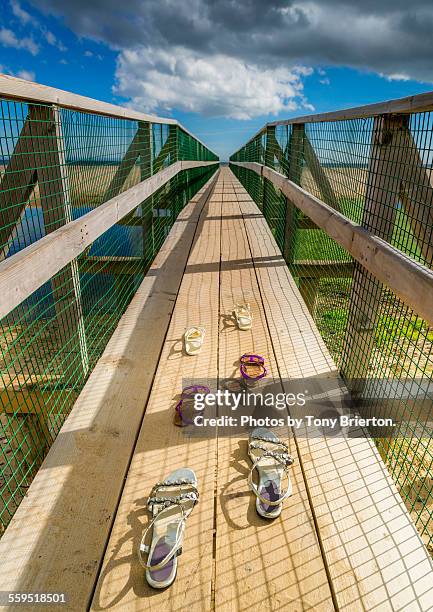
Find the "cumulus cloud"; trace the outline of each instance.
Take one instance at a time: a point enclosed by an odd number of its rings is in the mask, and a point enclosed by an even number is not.
[[[2,46],[15,48],[18,49],[23,49],[29,51],[33,55],[37,55],[39,51],[39,47],[31,37],[18,38],[12,30],[5,28],[0,28],[0,43]]]
[[[282,111],[291,111],[305,103],[302,93],[302,84],[301,77],[311,73],[311,69],[300,67],[290,70],[286,68],[263,69],[253,64],[248,64],[238,59],[219,54],[206,56],[178,47],[165,50],[142,47],[135,50],[127,50],[120,53],[116,73],[117,82],[116,92],[124,97],[130,98],[133,106],[141,109],[169,111],[175,107],[182,110],[209,116],[224,116],[239,119],[247,119],[268,113],[276,114]]]
[[[25,70],[21,70],[16,73],[17,78],[18,77],[29,81],[35,81],[35,74],[33,71]]]
[[[343,66],[373,71],[391,80],[407,78],[433,82],[433,48],[431,44],[431,33],[433,29],[433,3],[429,0],[362,0],[230,0],[190,0],[186,3],[175,0],[133,0],[119,5],[118,0],[78,0],[62,4],[56,0],[30,0],[33,5],[50,14],[57,14],[80,36],[104,42],[119,52],[118,75],[118,91],[134,91],[133,99],[147,100],[153,104],[158,97],[163,105],[171,105],[165,86],[157,86],[158,61],[164,65],[160,76],[168,74],[172,85],[178,88],[184,82],[185,98],[191,98],[188,88],[195,90],[196,78],[188,71],[179,72],[184,55],[192,59],[194,70],[205,78],[214,78],[214,67],[223,65],[221,58],[226,58],[228,82],[232,83],[232,66],[239,66],[238,95],[249,81],[249,75],[257,77],[260,70],[267,73],[266,82],[274,81],[268,92],[271,99],[280,98],[273,108],[299,103],[301,99],[286,93],[285,82],[295,87],[290,75],[295,74],[299,83],[306,77],[299,72],[294,72],[294,66]],[[167,59],[160,60],[169,49],[181,50],[181,57],[173,72],[167,69]],[[220,99],[227,86],[221,78],[216,81],[202,84]],[[137,73],[138,62],[149,69],[149,73]],[[146,49],[155,54],[155,65],[146,57]],[[229,95],[235,102],[234,83]],[[221,104],[216,100],[214,107],[220,113]],[[132,73],[139,82],[134,87]],[[262,108],[259,98],[255,108]]]

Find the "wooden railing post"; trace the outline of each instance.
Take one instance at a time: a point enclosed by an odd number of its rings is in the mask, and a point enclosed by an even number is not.
[[[303,161],[304,134],[305,130],[304,124],[294,124],[292,128],[289,141],[289,154],[288,179],[300,186],[301,180]],[[290,265],[294,260],[295,237],[297,217],[297,209],[286,197],[286,212],[283,255],[286,262]]]
[[[374,119],[371,150],[368,171],[366,194],[362,225],[373,234],[387,241],[392,238],[401,181],[400,176],[406,153],[401,141],[409,118],[403,115],[399,116],[382,115]],[[368,373],[375,344],[375,331],[382,294],[382,284],[360,264],[356,262],[352,284],[345,344],[342,357],[342,374],[347,380],[352,392],[357,395],[362,392],[364,381]]]
[[[32,116],[36,119],[35,126],[38,136],[34,143],[34,157],[37,169],[38,182],[46,234],[50,233],[73,220],[70,198],[70,187],[65,155],[65,151],[60,110],[55,106],[32,106]],[[53,277],[51,282],[57,319],[64,352],[63,365],[65,379],[78,385],[87,375],[89,368],[89,362],[81,296],[81,288],[77,260],[73,259],[64,269]]]
[[[274,161],[274,152],[273,141],[275,141],[275,126],[266,126],[266,141],[264,159],[264,165],[273,169],[275,168]],[[267,218],[267,209],[268,199],[270,195],[271,189],[275,192],[274,187],[268,183],[270,182],[263,178],[263,203],[262,212],[265,218]]]
[[[144,180],[152,176],[153,170],[153,133],[152,124],[143,122],[139,122],[139,127],[142,136],[141,141],[141,154],[140,158],[141,180]],[[147,207],[145,208],[143,203],[141,208],[142,218],[143,257],[146,265],[150,262],[154,251],[153,244],[153,205],[154,199],[152,195],[147,201]]]

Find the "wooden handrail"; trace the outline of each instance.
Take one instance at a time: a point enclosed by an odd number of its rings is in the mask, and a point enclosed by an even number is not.
[[[178,161],[135,186],[109,200],[93,210],[59,228],[0,263],[0,318],[5,316],[18,305],[79,255],[99,237],[158,190],[162,186],[184,169],[200,167],[219,163],[212,161]]]
[[[229,162],[233,165],[246,168],[269,180],[297,207],[341,246],[366,269],[390,289],[428,323],[433,324],[433,271],[422,265],[343,215],[300,187],[283,175],[272,169],[256,162]]]
[[[274,126],[338,121],[366,118],[373,118],[380,115],[407,114],[433,111],[433,91],[424,93],[415,95],[361,106],[315,114],[304,115],[287,119],[267,123],[256,132],[245,144],[242,148],[266,131],[267,127]]]
[[[94,113],[106,116],[161,124],[176,125],[181,129],[210,150],[205,144],[175,119],[165,118],[144,113],[70,92],[0,73],[0,97],[8,99],[35,103],[54,104],[66,109],[70,109],[86,113]]]

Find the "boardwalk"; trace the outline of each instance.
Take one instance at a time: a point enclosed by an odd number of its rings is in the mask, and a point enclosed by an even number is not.
[[[84,389],[72,413],[0,543],[3,590],[66,591],[71,610],[287,610],[427,610],[432,598],[431,563],[394,485],[369,438],[327,440],[294,435],[288,427],[283,433],[296,460],[291,473],[294,491],[279,518],[270,522],[259,518],[247,482],[248,465],[246,436],[189,438],[173,424],[174,405],[185,380],[207,381],[212,388],[218,379],[238,376],[239,356],[248,351],[265,356],[270,380],[289,392],[288,378],[337,377],[336,368],[285,264],[269,228],[253,201],[228,168],[222,168],[184,209]],[[149,517],[144,504],[154,483],[182,465],[193,468],[198,477],[200,500],[189,519],[176,581],[168,590],[157,592],[148,588],[135,551]],[[192,323],[206,326],[205,345],[199,357],[189,357],[182,352],[182,333]],[[255,318],[251,332],[239,332],[230,316],[234,302],[249,301]]]

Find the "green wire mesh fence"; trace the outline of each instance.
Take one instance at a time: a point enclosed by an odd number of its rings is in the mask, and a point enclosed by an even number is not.
[[[90,374],[180,211],[215,172],[216,166],[211,165],[182,170],[119,222],[94,241],[81,255],[66,266],[0,321],[0,534],[9,522]],[[217,161],[215,155],[178,125],[142,122],[63,109],[47,105],[0,100],[0,242],[1,260],[11,257],[49,233],[95,209],[106,201],[179,160]]]
[[[368,399],[371,410],[383,416],[384,400],[391,406],[400,424],[393,438],[375,439],[379,451],[395,481],[425,544],[433,553],[433,442],[432,435],[433,329],[339,245],[281,194],[270,182],[250,169],[232,164],[232,169],[264,214],[304,299],[329,349],[354,395]],[[275,169],[333,208],[389,243],[411,258],[431,269],[433,260],[433,189],[431,181],[433,154],[433,113],[424,112],[407,115],[386,115],[357,119],[268,125],[230,158],[230,162],[257,162]]]

